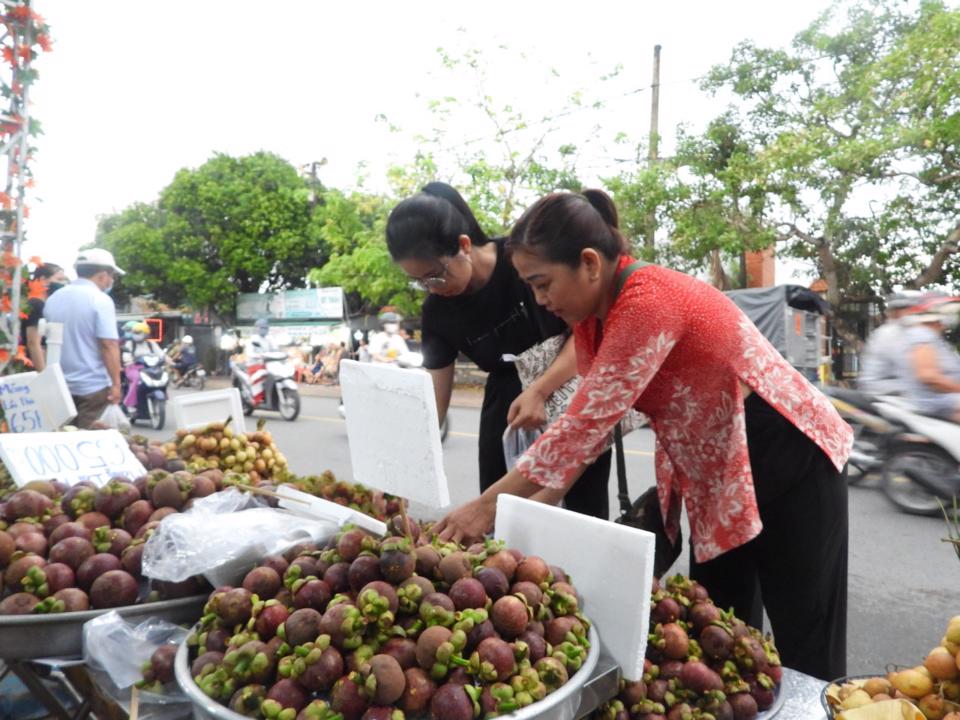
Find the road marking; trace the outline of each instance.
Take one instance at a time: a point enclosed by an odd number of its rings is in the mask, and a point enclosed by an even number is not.
[[[345,423],[344,419],[339,417],[301,415],[300,417],[306,420],[334,423]],[[649,457],[653,457],[654,453],[650,451],[627,450],[624,451],[626,455]],[[475,438],[479,437],[477,433],[457,431],[449,431],[449,435],[458,437]]]

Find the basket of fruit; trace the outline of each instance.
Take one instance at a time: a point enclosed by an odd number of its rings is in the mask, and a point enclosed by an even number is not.
[[[297,557],[268,557],[244,579],[243,587],[214,590],[199,622],[176,656],[175,673],[183,692],[194,701],[196,718],[234,719],[253,716],[276,718],[413,718],[430,715],[441,720],[471,720],[479,716],[572,720],[579,705],[579,691],[600,657],[598,636],[581,612],[581,600],[563,570],[492,541],[465,548],[428,539],[416,522],[409,521],[410,535],[398,532],[407,526],[396,517],[387,524],[394,536],[377,538],[353,528],[341,532],[323,548],[299,547]]]
[[[699,718],[704,717],[750,720],[771,718],[778,713],[785,700],[781,687],[783,667],[771,637],[746,624],[731,611],[724,611],[715,605],[702,585],[681,574],[655,581],[651,599],[650,628],[642,678],[632,681],[622,680],[618,696],[603,706],[594,717],[600,720],[622,720],[639,717]]]
[[[821,703],[828,718],[842,720],[855,711],[875,705],[893,708],[904,717],[911,717],[910,713],[919,713],[919,717],[960,720],[960,616],[955,616],[949,622],[941,644],[931,650],[921,664],[914,667],[896,668],[884,674],[849,677],[838,679],[827,685],[821,694]]]

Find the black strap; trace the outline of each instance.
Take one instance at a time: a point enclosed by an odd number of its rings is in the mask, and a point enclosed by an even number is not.
[[[615,454],[617,467],[618,495],[621,512],[626,513],[631,510],[632,502],[629,494],[626,475],[625,458],[621,423],[619,421],[614,429]],[[618,274],[614,299],[618,296],[630,275],[637,270],[650,264],[641,260],[637,260],[627,266]]]

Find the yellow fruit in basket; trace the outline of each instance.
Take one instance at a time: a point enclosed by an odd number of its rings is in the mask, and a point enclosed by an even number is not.
[[[188,434],[183,437],[181,442],[183,447],[190,447],[195,443],[197,439],[194,434]]]
[[[942,720],[947,713],[948,708],[946,706],[943,698],[939,694],[932,693],[919,700],[917,706],[928,720]]]
[[[950,653],[949,650],[941,646],[937,646],[930,651],[924,661],[924,666],[936,680],[951,680],[957,677],[960,672],[955,655]]]
[[[960,654],[960,644],[954,643],[950,641],[944,636],[941,640],[941,645],[948,650],[951,654],[956,655]]]
[[[949,620],[946,633],[945,634],[946,639],[952,643],[960,644],[960,616],[954,616]]]
[[[860,688],[858,688],[849,693],[841,703],[841,708],[848,710],[863,706],[871,703],[872,701],[871,697],[867,692]]]
[[[956,703],[960,701],[960,680],[952,680],[948,681],[944,681],[940,683],[940,692],[946,699]]]
[[[933,684],[932,678],[927,670],[921,666],[913,668],[891,673],[889,679],[894,688],[905,695],[910,698],[919,699],[932,692]]]
[[[888,679],[881,677],[872,677],[863,682],[862,688],[872,697],[873,697],[879,694],[892,695],[893,689]]]

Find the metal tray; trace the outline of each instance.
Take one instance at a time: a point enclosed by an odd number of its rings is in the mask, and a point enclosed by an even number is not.
[[[137,620],[155,617],[174,623],[194,623],[200,615],[209,595],[205,593],[189,597],[132,605],[117,608],[39,615],[0,616],[0,659],[11,660],[25,660],[52,657],[79,657],[82,653],[82,633],[84,622],[114,610],[127,619]]]
[[[600,655],[600,640],[595,628],[591,627],[590,634],[591,647],[586,660],[578,672],[571,676],[567,683],[544,699],[510,714],[499,716],[505,720],[571,720],[584,716],[580,713],[592,711],[596,706],[588,709],[581,705],[581,690],[590,680],[596,669]],[[175,676],[180,688],[194,704],[194,720],[246,720],[243,716],[231,710],[205,695],[195,684],[190,674],[188,659],[189,650],[185,640],[179,647],[175,660]],[[602,673],[607,674],[611,668],[605,667]]]

